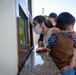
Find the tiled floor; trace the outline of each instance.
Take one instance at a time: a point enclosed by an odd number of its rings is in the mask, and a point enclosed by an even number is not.
[[[21,72],[20,71],[20,75],[61,75],[59,71],[56,66],[52,60],[52,59],[49,55],[48,57],[46,52],[42,53],[36,53],[35,49],[36,51],[36,47],[31,53],[23,68]]]

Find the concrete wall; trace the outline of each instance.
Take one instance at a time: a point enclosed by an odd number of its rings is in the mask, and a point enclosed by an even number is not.
[[[15,8],[15,0],[0,0],[0,75],[17,75],[18,67],[17,68],[18,63],[18,59],[17,48],[17,30],[16,23]]]

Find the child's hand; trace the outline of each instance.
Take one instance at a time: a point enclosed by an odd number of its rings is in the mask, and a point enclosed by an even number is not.
[[[73,55],[76,56],[76,48],[73,48]]]
[[[60,71],[61,72],[66,72],[73,68],[74,67],[72,67],[68,65],[68,66],[63,67]]]

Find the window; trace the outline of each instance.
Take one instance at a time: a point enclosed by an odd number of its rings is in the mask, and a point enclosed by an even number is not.
[[[24,64],[26,61],[30,53],[33,48],[33,38],[32,29],[32,25],[30,19],[32,20],[31,14],[30,13],[27,7],[27,3],[26,5],[25,0],[16,0],[16,11],[17,25],[17,37],[18,41],[17,39],[18,45],[18,70],[21,71],[21,70],[24,65]],[[27,2],[29,1],[27,0],[26,0]]]
[[[28,25],[27,27],[28,23],[27,25],[28,21],[28,20],[26,16],[24,15],[22,10],[20,6],[19,11],[19,17],[20,15],[19,20],[19,41],[20,39],[19,43],[20,41],[20,46],[24,46],[24,45],[28,44]]]

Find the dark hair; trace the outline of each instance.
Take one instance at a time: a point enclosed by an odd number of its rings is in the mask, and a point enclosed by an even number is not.
[[[74,27],[75,20],[74,16],[67,12],[62,12],[57,18],[57,27],[61,30],[66,30],[69,25],[73,25]]]
[[[50,13],[48,17],[51,17],[56,19],[57,18],[57,14],[52,12],[53,13]]]
[[[38,21],[36,22],[40,23],[44,22],[46,27],[51,28],[52,24],[47,20],[46,19],[44,16],[40,15],[38,16],[37,16],[32,20]]]

